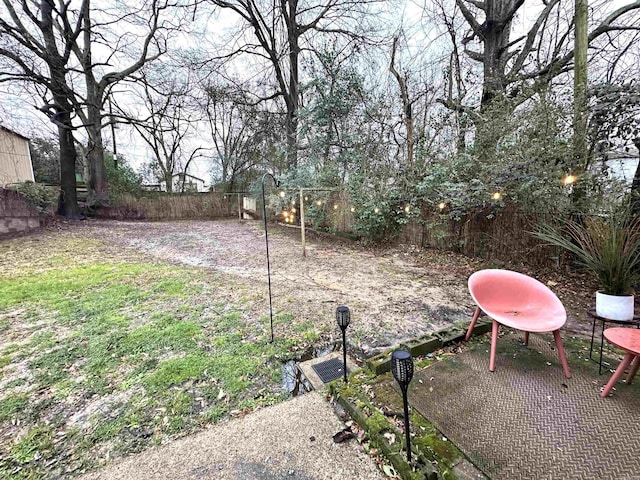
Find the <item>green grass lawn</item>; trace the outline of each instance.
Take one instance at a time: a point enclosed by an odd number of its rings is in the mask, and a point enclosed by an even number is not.
[[[6,267],[0,281],[0,478],[52,478],[79,473],[112,459],[196,430],[209,423],[285,399],[281,386],[281,360],[293,357],[296,345],[315,335],[306,328],[294,329],[288,339],[277,338],[273,344],[268,343],[268,321],[254,312],[236,279],[207,270],[164,263],[146,263],[130,256],[120,256],[98,242],[67,238],[45,237],[37,243],[19,239],[0,243],[0,256]],[[291,321],[291,314],[276,317],[276,325]]]

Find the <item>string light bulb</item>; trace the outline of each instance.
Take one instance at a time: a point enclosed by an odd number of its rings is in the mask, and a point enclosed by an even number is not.
[[[571,185],[577,180],[577,177],[573,174],[567,174],[562,180],[564,185],[566,186]]]
[[[336,204],[335,203],[333,207],[335,211],[336,210],[338,209],[338,205]]]
[[[284,191],[280,191],[279,195],[280,195],[281,198],[284,198],[285,197],[285,193]]]
[[[296,201],[295,200],[291,200],[291,205],[295,205],[296,203]]]
[[[404,210],[405,210],[405,212],[409,213],[410,211],[410,207],[411,206],[407,205]]]
[[[308,196],[305,196],[304,199],[306,201],[308,201]]]
[[[323,205],[322,204],[322,201],[320,200],[319,200],[315,203],[319,206]]]
[[[499,192],[494,192],[492,195],[492,199],[496,201],[500,200],[502,198],[502,194]]]
[[[350,210],[351,212],[355,212],[355,207],[351,207]]]
[[[297,211],[295,207],[293,207],[292,209],[291,207],[291,212],[295,213]]]
[[[446,206],[445,202],[441,202],[438,204],[438,208],[441,210],[444,210]]]
[[[374,211],[377,215],[380,211],[378,207],[375,207],[374,210]]]

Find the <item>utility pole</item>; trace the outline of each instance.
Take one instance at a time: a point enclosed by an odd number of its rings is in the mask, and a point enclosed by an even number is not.
[[[115,124],[112,109],[112,103],[110,95],[108,99],[109,107],[110,122],[111,128],[113,146],[114,162],[115,169],[119,168],[118,167],[117,151],[115,131]]]

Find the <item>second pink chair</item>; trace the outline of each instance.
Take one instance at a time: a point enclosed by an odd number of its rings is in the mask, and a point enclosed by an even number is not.
[[[497,269],[488,269],[476,272],[469,277],[468,284],[470,293],[477,306],[476,310],[466,335],[466,340],[468,340],[482,310],[493,320],[489,370],[493,372],[495,368],[495,358],[499,327],[500,324],[525,332],[525,345],[528,341],[530,332],[552,332],[566,379],[571,377],[569,368],[559,331],[566,321],[566,310],[556,295],[546,286],[537,280],[523,274],[507,270]]]

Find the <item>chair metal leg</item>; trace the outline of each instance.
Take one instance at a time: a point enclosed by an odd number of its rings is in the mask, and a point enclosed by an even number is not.
[[[560,361],[563,367],[564,373],[566,378],[571,378],[571,376],[566,356],[565,352],[560,335],[559,330],[555,330],[553,333],[555,342],[557,348]]]
[[[490,364],[489,369],[492,373],[495,369],[495,358],[497,342],[499,330],[499,323],[495,320],[493,320],[492,329],[492,335],[490,355]]]
[[[631,384],[640,366],[640,355],[636,356],[634,361],[632,362],[629,373],[626,379],[626,383],[629,385]]]
[[[606,385],[601,393],[601,397],[606,398],[611,390],[615,384],[623,374],[628,365],[629,365],[635,356],[631,353],[627,353],[623,359]]]
[[[469,340],[478,318],[481,312],[481,308],[477,307],[474,313],[474,315],[471,322],[469,326],[465,337],[465,341]]]
[[[529,332],[525,332],[524,341],[525,346],[528,346],[529,344]]]

